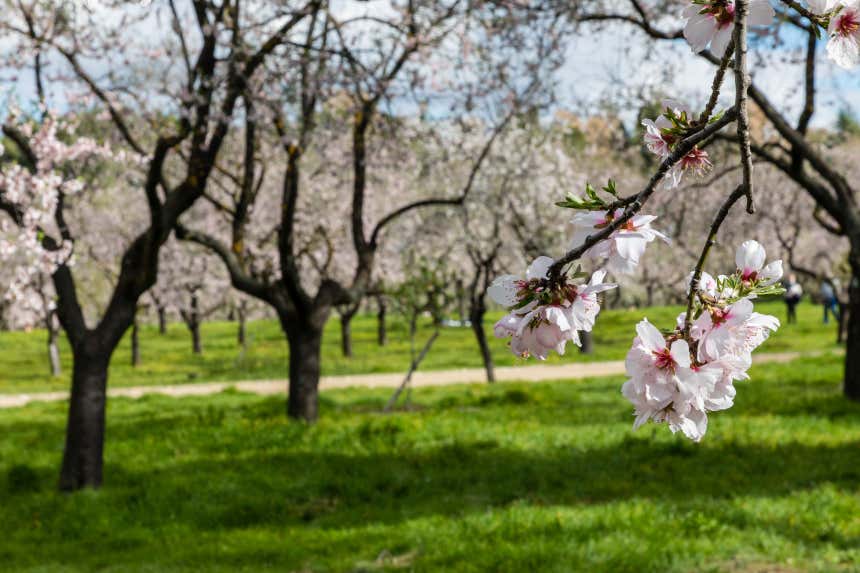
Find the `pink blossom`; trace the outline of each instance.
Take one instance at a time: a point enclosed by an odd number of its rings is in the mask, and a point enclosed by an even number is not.
[[[856,0],[844,2],[841,10],[831,17],[828,29],[829,40],[826,47],[828,57],[841,67],[848,69],[857,65],[860,60],[860,2]]]
[[[596,295],[617,285],[602,283],[606,272],[596,271],[587,285],[576,285],[563,278],[557,286],[548,285],[548,271],[553,262],[549,257],[539,257],[528,267],[525,278],[505,274],[494,280],[487,292],[493,300],[509,309],[509,313],[495,324],[494,333],[497,338],[511,337],[511,349],[514,354],[523,357],[534,356],[544,361],[552,350],[563,355],[568,341],[581,346],[579,331],[591,331],[600,308]]]
[[[745,283],[755,283],[765,287],[774,284],[781,279],[783,274],[782,261],[778,260],[765,265],[766,253],[762,245],[755,240],[747,240],[742,243],[736,252],[736,264],[742,279]]]
[[[584,256],[605,266],[608,271],[616,275],[634,273],[648,244],[658,238],[668,243],[669,239],[662,233],[651,227],[651,223],[655,220],[657,216],[647,215],[635,215],[624,225],[613,233],[605,240],[591,247]],[[576,248],[582,245],[589,235],[593,235],[622,215],[624,210],[619,209],[611,214],[606,211],[593,211],[577,213],[570,222],[573,228],[573,237],[571,241],[571,248]]]
[[[738,356],[749,354],[769,337],[770,332],[776,331],[780,325],[779,320],[771,316],[753,312],[753,304],[748,298],[744,298],[723,308],[713,307],[706,309],[694,323],[691,333],[694,339],[698,341],[698,361],[703,362],[719,359],[728,355]]]
[[[687,21],[684,30],[684,36],[694,52],[698,53],[702,51],[710,44],[711,50],[717,57],[722,57],[732,37],[735,18],[735,8],[733,0],[712,0],[712,1],[692,4],[684,9],[683,16]],[[751,26],[765,26],[770,24],[773,20],[775,13],[768,0],[751,0],[749,4],[749,12],[747,23]]]

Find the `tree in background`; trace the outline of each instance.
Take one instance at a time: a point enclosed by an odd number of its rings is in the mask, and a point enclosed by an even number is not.
[[[405,215],[424,207],[462,204],[495,137],[525,100],[535,95],[542,74],[553,62],[551,53],[557,45],[559,15],[551,14],[540,20],[525,19],[521,29],[516,8],[481,3],[441,2],[410,2],[390,14],[357,16],[343,20],[323,6],[313,12],[296,67],[278,73],[254,103],[256,113],[247,115],[244,132],[245,147],[242,173],[232,175],[237,190],[217,202],[225,204],[229,230],[216,235],[187,224],[180,236],[210,248],[222,258],[236,288],[271,305],[277,313],[290,347],[288,416],[309,420],[317,419],[321,340],[324,325],[336,305],[356,305],[373,286],[373,270],[385,230]],[[413,169],[433,163],[416,155],[417,149],[397,142],[429,140],[422,126],[401,120],[383,108],[390,101],[411,98],[427,104],[462,94],[469,96],[455,109],[482,110],[483,150],[472,161],[466,160],[466,174],[453,183],[442,197],[427,196],[406,185],[423,177]],[[278,195],[259,192],[261,172],[254,160],[262,156],[260,142],[264,135],[274,139],[286,163]],[[264,245],[265,228],[277,228],[271,266],[254,263],[250,244]],[[376,172],[387,165],[399,174],[396,187],[378,185]],[[342,222],[348,222],[349,249],[329,248]],[[345,157],[350,158],[347,185],[336,185],[343,172],[325,173]],[[457,131],[446,133],[440,128],[441,151],[458,147],[447,142]],[[258,221],[274,213],[280,216],[268,226]],[[472,65],[478,57],[494,63],[484,68]],[[511,68],[518,62],[523,73],[514,81]],[[453,173],[436,173],[436,177],[451,181]],[[331,264],[335,257],[344,257],[350,264]],[[541,26],[547,33],[536,37],[531,33]],[[435,67],[436,78],[423,77]],[[272,124],[277,133],[263,133]],[[335,226],[321,225],[322,221],[335,221]],[[461,90],[467,80],[473,89]]]
[[[74,273],[64,257],[51,275],[57,296],[57,314],[71,344],[73,359],[72,390],[60,485],[64,491],[102,485],[107,370],[111,355],[134,320],[140,298],[156,282],[159,252],[179,218],[204,192],[248,84],[275,51],[281,57],[315,2],[246,6],[238,0],[227,0],[219,5],[191,0],[180,5],[174,2],[155,7],[101,6],[95,10],[80,10],[67,3],[20,2],[6,4],[1,28],[4,66],[32,69],[39,97],[47,103],[56,86],[68,99],[80,93],[111,122],[113,130],[106,138],[114,148],[125,148],[141,172],[141,183],[123,206],[129,210],[140,204],[142,214],[135,238],[125,246],[110,297],[93,326],[86,320],[80,302]],[[45,190],[57,198],[49,220],[56,233],[40,235],[40,246],[52,252],[75,243],[77,231],[66,222],[70,195],[63,187],[51,186]],[[56,162],[51,149],[42,149],[23,123],[7,120],[2,131],[18,148],[25,169],[37,175],[42,165]],[[4,189],[0,195],[3,209],[16,226],[27,227],[33,208],[23,206]],[[166,17],[173,28],[161,38],[163,49],[153,49],[151,18]],[[179,177],[164,177],[167,164]],[[52,74],[43,73],[49,61]],[[94,69],[110,71],[96,75]]]

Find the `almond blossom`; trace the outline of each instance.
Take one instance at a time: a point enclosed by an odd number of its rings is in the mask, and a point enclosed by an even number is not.
[[[754,241],[745,241],[736,251],[737,272],[729,276],[721,275],[717,279],[702,270],[700,274],[693,306],[697,313],[695,320],[688,328],[686,312],[679,314],[675,330],[664,335],[645,319],[637,327],[637,335],[627,356],[626,367],[629,380],[622,386],[622,394],[634,405],[635,415],[634,430],[649,420],[667,423],[673,433],[678,431],[698,442],[707,430],[707,413],[731,408],[736,394],[735,381],[748,379],[747,371],[751,365],[751,353],[779,327],[779,320],[753,311],[753,299],[760,294],[777,294],[780,288],[776,283],[782,275],[781,260],[765,265],[766,254],[762,246]],[[692,272],[688,284],[692,283]]]
[[[669,244],[668,236],[650,226],[657,217],[652,215],[635,215],[605,240],[592,247],[583,255],[602,266],[615,275],[634,273],[648,244],[658,238]],[[571,221],[573,236],[570,247],[574,249],[582,245],[590,235],[597,233],[623,214],[623,209],[617,209],[613,212],[605,211],[590,211],[577,213]]]
[[[643,137],[647,149],[662,161],[669,157],[676,143],[682,139],[686,130],[692,127],[690,120],[693,116],[690,111],[672,100],[662,102],[666,111],[655,120],[646,118],[641,122],[645,130]],[[671,167],[661,185],[669,188],[678,187],[685,173],[690,173],[696,176],[701,176],[708,172],[713,166],[707,152],[695,146],[687,154]]]
[[[677,338],[669,342],[658,329],[645,319],[636,326],[637,335],[627,356],[625,363],[629,379],[622,387],[622,393],[634,405],[636,417],[633,428],[638,428],[649,420],[668,423],[672,432],[682,431],[686,436],[698,442],[707,430],[707,417],[704,410],[704,402],[718,377],[708,372],[700,373],[692,370],[689,345],[685,340]]]
[[[718,57],[723,56],[731,40],[734,27],[735,15],[735,6],[733,0],[694,0],[694,2],[683,11],[683,17],[687,19],[683,34],[695,54],[701,52],[710,44],[711,51]],[[767,0],[750,0],[749,5],[749,11],[747,22],[750,26],[765,26],[771,23],[775,15],[775,11]]]
[[[755,240],[747,240],[740,245],[736,252],[736,264],[742,281],[746,283],[754,282],[763,286],[768,286],[774,284],[782,278],[783,272],[782,260],[778,260],[765,265],[766,255],[764,247]]]
[[[842,2],[842,8],[830,18],[828,29],[829,40],[826,47],[828,57],[841,67],[847,69],[852,68],[860,62],[860,1],[856,0]]]
[[[768,338],[769,334],[779,329],[780,323],[776,317],[753,312],[753,303],[746,297],[724,308],[714,307],[707,310],[693,323],[692,336],[698,343],[698,360],[703,361],[714,360],[726,356],[741,356],[749,354]]]
[[[600,310],[597,294],[618,286],[603,282],[605,271],[596,271],[587,285],[573,284],[566,275],[555,285],[549,285],[548,272],[554,260],[543,255],[534,260],[527,269],[525,277],[505,275],[496,278],[487,291],[492,299],[509,309],[509,313],[495,324],[494,333],[497,338],[511,337],[510,347],[513,353],[523,357],[534,356],[542,360],[546,359],[551,350],[563,355],[568,341],[580,346],[579,331],[590,332]]]

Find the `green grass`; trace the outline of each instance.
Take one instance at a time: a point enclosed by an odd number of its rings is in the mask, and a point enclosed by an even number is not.
[[[159,335],[154,327],[143,327],[141,336],[142,366],[131,368],[128,337],[124,340],[113,357],[110,375],[111,387],[124,386],[219,381],[287,378],[287,345],[276,321],[259,321],[248,324],[249,349],[243,355],[236,343],[236,323],[210,322],[203,326],[204,355],[192,355],[190,337],[183,324],[172,324],[166,336]],[[406,371],[409,363],[409,341],[404,323],[396,318],[390,321],[389,345],[381,348],[376,344],[376,322],[374,316],[358,316],[353,320],[354,358],[346,358],[341,355],[339,323],[332,319],[325,332],[322,367],[324,375],[356,374]],[[62,345],[64,375],[58,378],[51,378],[48,373],[44,331],[0,333],[0,393],[10,393],[68,389],[71,357],[67,344]],[[658,307],[648,309],[614,310],[601,313],[594,331],[595,351],[591,356],[583,356],[570,344],[566,356],[551,356],[548,363],[621,359],[626,353],[633,337],[635,324],[645,316],[660,327],[671,327],[681,307]],[[762,347],[765,352],[835,350],[835,325],[821,325],[820,306],[802,303],[799,307],[799,324],[785,325]],[[474,336],[469,328],[446,328],[421,367],[423,371],[482,366]],[[490,313],[486,326],[497,366],[524,364],[508,350],[506,341],[492,338],[492,325],[501,313]],[[757,304],[759,311],[784,317],[784,306],[779,302]],[[429,336],[431,325],[424,321],[419,336],[419,346]]]
[[[753,381],[740,384],[735,408],[713,415],[704,442],[693,445],[658,425],[631,432],[631,410],[619,394],[620,379],[431,388],[414,391],[412,410],[384,416],[379,411],[390,390],[349,389],[324,393],[321,423],[311,426],[285,420],[283,400],[228,392],[204,398],[113,399],[109,404],[105,489],[68,496],[53,492],[63,441],[64,404],[35,404],[0,415],[0,570],[13,572],[352,571],[669,572],[860,571],[860,408],[840,396],[841,359],[828,356],[753,368]]]

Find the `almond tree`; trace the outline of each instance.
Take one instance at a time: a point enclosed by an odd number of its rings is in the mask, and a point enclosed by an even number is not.
[[[72,389],[60,484],[63,491],[102,485],[106,390],[110,357],[128,328],[132,325],[141,296],[156,282],[159,252],[180,216],[204,193],[247,87],[270,56],[285,57],[308,15],[319,7],[316,1],[280,3],[276,6],[232,0],[215,3],[192,0],[186,3],[171,1],[164,6],[140,8],[125,5],[88,11],[70,3],[6,2],[0,31],[9,65],[27,66],[30,57],[39,93],[51,95],[54,80],[66,95],[85,94],[114,126],[109,140],[139,160],[142,177],[137,192],[147,207],[137,234],[124,250],[111,297],[94,322],[88,322],[83,313],[74,270],[62,259],[52,274],[59,319],[69,339],[73,355]],[[66,223],[67,192],[61,187],[53,187],[57,200],[51,222],[57,232],[40,234],[42,247],[51,252],[76,242],[75,229]],[[36,175],[44,162],[51,160],[19,123],[6,122],[2,132],[17,145],[26,168]],[[0,207],[16,225],[24,227],[30,218],[27,210],[4,189],[0,193]],[[161,50],[153,50],[153,19],[157,15],[171,23],[172,31],[164,35]],[[50,75],[43,72],[48,61],[54,69]],[[168,165],[176,176],[164,176]],[[110,70],[105,74],[95,74],[94,69]]]
[[[392,4],[390,11],[346,17],[321,7],[312,14],[303,43],[306,47],[291,70],[278,69],[255,103],[256,114],[249,114],[244,129],[245,151],[242,171],[227,177],[236,183],[236,193],[215,199],[229,220],[229,233],[209,234],[189,223],[180,230],[180,236],[216,251],[227,267],[234,287],[271,305],[278,315],[290,348],[288,416],[309,420],[317,419],[322,330],[335,305],[356,305],[373,286],[373,269],[385,231],[398,220],[419,208],[462,205],[496,136],[507,124],[517,103],[538,89],[536,79],[551,61],[542,50],[521,52],[546,64],[533,66],[528,81],[508,78],[511,83],[487,83],[484,68],[464,66],[474,58],[491,56],[499,68],[486,68],[499,78],[517,60],[515,42],[526,41],[529,35],[513,36],[518,7],[483,3],[412,1]],[[446,100],[486,113],[485,145],[477,157],[465,159],[467,176],[453,184],[443,197],[422,196],[420,187],[402,195],[380,188],[374,172],[387,153],[394,157],[418,153],[414,146],[392,150],[391,130],[402,128],[405,123],[392,110],[393,102],[418,101],[422,109]],[[263,154],[260,140],[274,137],[286,167],[280,180],[281,194],[275,200],[258,191],[263,162],[253,161]],[[275,265],[255,263],[253,249],[266,242],[263,228],[276,229]],[[341,173],[328,173],[330,155],[349,158],[348,188],[319,185],[325,179],[336,185]],[[557,14],[541,19],[546,34],[537,37],[553,45],[560,19]],[[347,224],[348,248],[336,242],[337,226],[317,224],[333,218]],[[401,185],[421,178],[401,164]],[[472,84],[466,103],[455,96],[466,81]],[[272,226],[259,224],[258,220],[277,214]],[[336,256],[351,263],[333,265]],[[481,101],[493,101],[488,111]],[[478,50],[474,42],[487,43]],[[264,133],[272,125],[276,133]]]

